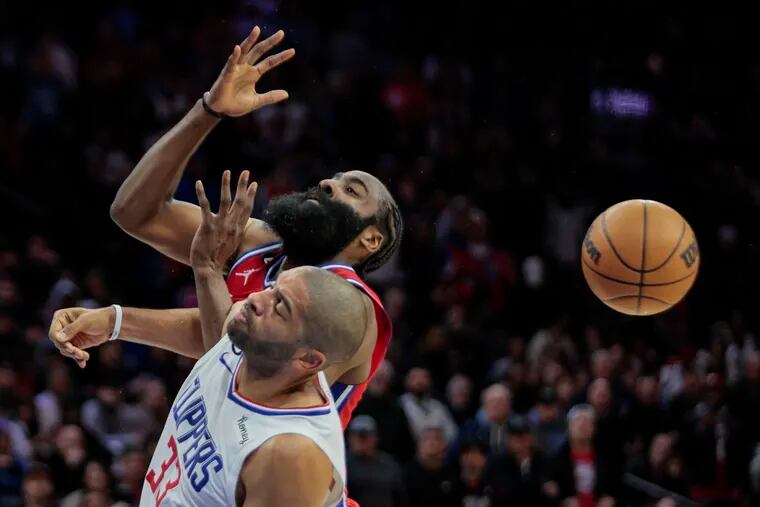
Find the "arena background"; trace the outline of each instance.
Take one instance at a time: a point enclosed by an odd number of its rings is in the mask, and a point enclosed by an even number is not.
[[[402,209],[407,226],[399,256],[370,279],[393,316],[395,331],[387,367],[356,412],[373,416],[383,454],[371,456],[373,421],[361,419],[349,458],[350,489],[367,498],[361,505],[559,505],[562,495],[549,495],[571,465],[561,460],[566,413],[574,404],[590,402],[597,411],[595,450],[617,505],[668,505],[650,488],[631,488],[630,473],[704,505],[750,505],[760,492],[760,360],[757,337],[760,194],[756,147],[760,129],[760,67],[752,15],[722,8],[609,5],[493,5],[487,2],[303,2],[262,0],[183,3],[113,1],[86,5],[0,1],[0,505],[133,505],[169,404],[192,363],[174,355],[120,342],[100,348],[84,371],[57,355],[46,337],[52,311],[63,306],[120,304],[158,308],[195,306],[192,272],[127,236],[109,219],[109,206],[118,186],[148,147],[210,87],[232,46],[256,23],[268,34],[281,27],[297,58],[263,78],[263,89],[286,88],[288,103],[220,124],[191,162],[176,196],[194,202],[193,181],[200,177],[214,196],[223,169],[251,169],[260,183],[255,215],[271,196],[306,187],[339,170],[358,168],[374,173],[388,185]],[[661,200],[678,210],[695,229],[702,255],[701,273],[686,300],[661,317],[632,319],[609,310],[587,289],[579,265],[580,241],[594,215],[628,197]],[[433,396],[433,423],[454,422],[445,451],[431,435],[419,435],[412,405]],[[527,423],[536,453],[527,479],[509,465]],[[494,410],[480,411],[483,389],[499,381],[511,391],[493,390]]]

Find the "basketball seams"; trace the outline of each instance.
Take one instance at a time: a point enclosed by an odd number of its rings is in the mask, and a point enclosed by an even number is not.
[[[635,286],[638,287],[641,283],[630,282],[614,278],[599,271],[594,268],[583,258],[583,262],[586,267],[595,274],[610,281],[625,285]],[[679,279],[661,283],[649,283],[643,284],[643,287],[662,287],[679,283],[695,275],[697,271],[693,271],[689,274]]]
[[[644,269],[646,261],[647,228],[647,201],[642,199],[643,219],[642,245],[640,278],[638,289],[638,296],[636,306],[636,314],[640,313],[642,296],[644,284],[644,278],[645,274]]]
[[[648,269],[644,269],[645,264],[642,264],[642,269],[637,269],[626,262],[619,253],[614,244],[608,232],[606,225],[606,216],[607,210],[598,218],[600,219],[602,232],[605,238],[616,258],[629,270],[638,273],[652,273],[662,268],[672,259],[673,255],[677,252],[679,247],[683,242],[684,238],[686,237],[687,225],[686,221],[682,217],[682,228],[677,242],[665,260],[655,267]]]
[[[581,262],[586,280],[592,290],[602,302],[616,310],[629,315],[649,315],[658,313],[677,304],[690,289],[698,275],[699,259],[694,253],[681,253],[685,245],[689,245],[687,249],[694,249],[689,243],[693,234],[688,222],[673,209],[654,201],[643,199],[631,199],[617,204],[602,212],[591,225],[582,246]],[[681,264],[679,253],[686,263],[686,271]],[[635,259],[637,249],[640,253],[639,263]],[[607,256],[598,262],[605,252]],[[598,232],[592,233],[592,228],[596,228]],[[591,240],[597,241],[596,248]]]
[[[606,224],[606,219],[607,211],[602,213],[601,218],[602,232],[606,239],[611,249],[616,257],[625,267],[634,272],[641,272],[627,263],[622,257],[619,253],[614,244],[608,232]]]
[[[666,265],[677,251],[679,247],[682,243],[685,236],[687,222],[682,218],[682,226],[680,235],[678,240],[674,247],[670,253],[662,263],[655,267],[647,270],[642,270],[646,273],[651,273],[656,271],[660,269]]]
[[[602,299],[603,302],[607,302],[623,300],[633,298],[655,301],[662,304],[666,305],[670,307],[672,304],[668,302],[658,298],[652,296],[644,295],[630,294],[632,295],[622,295],[610,297],[611,298]],[[639,310],[637,308],[637,313]]]

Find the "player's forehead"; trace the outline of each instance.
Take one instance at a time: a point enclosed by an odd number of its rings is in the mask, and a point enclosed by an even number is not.
[[[273,291],[284,299],[292,308],[300,310],[298,313],[300,314],[308,301],[308,293],[307,286],[304,279],[304,273],[302,268],[294,268],[282,272],[271,287]]]
[[[367,190],[369,195],[375,199],[379,199],[383,195],[386,190],[384,185],[374,176],[366,172],[358,170],[352,170],[350,171],[334,173],[333,179],[340,181],[353,182],[364,186]]]

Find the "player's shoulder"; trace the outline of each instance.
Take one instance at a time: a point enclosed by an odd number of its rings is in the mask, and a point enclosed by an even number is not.
[[[258,467],[264,467],[272,472],[277,469],[288,470],[291,474],[301,470],[308,472],[319,466],[328,466],[330,462],[327,456],[312,438],[296,433],[286,433],[273,436],[259,446],[248,461],[245,468]]]
[[[280,238],[268,224],[264,221],[251,218],[248,223],[245,230],[244,236],[241,242],[239,253],[242,254],[268,244],[279,242]]]
[[[273,436],[253,452],[244,464],[239,478],[247,492],[245,500],[251,504],[273,505],[277,504],[292,505],[317,505],[314,500],[325,496],[325,491],[329,490],[333,475],[333,465],[323,451],[309,438],[303,435],[290,433]]]
[[[362,289],[369,296],[374,299],[377,295],[362,277],[357,273],[353,267],[341,264],[326,264],[319,267],[332,272],[340,276],[350,283]]]

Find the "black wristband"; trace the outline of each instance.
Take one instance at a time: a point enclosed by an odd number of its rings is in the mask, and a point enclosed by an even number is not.
[[[222,113],[218,112],[214,110],[208,105],[207,100],[207,96],[211,93],[207,91],[203,94],[202,99],[202,104],[205,111],[210,115],[218,119],[224,119],[229,117]]]

